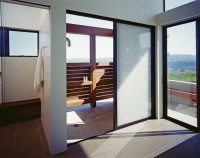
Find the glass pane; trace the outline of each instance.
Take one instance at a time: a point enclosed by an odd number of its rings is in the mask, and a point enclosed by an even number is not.
[[[117,47],[117,117],[118,123],[117,121],[118,126],[119,126],[139,120],[146,118],[151,116],[151,54],[151,40],[150,29],[141,27],[133,26],[122,24],[117,24],[117,42],[118,40]]]
[[[111,37],[104,37],[96,36],[96,62],[113,62],[113,38]]]
[[[38,35],[37,33],[29,32],[13,31],[9,31],[9,55],[12,56],[37,56],[38,52]]]
[[[165,11],[178,7],[191,2],[196,1],[194,0],[165,0]]]
[[[168,104],[168,111],[167,109],[168,116],[184,122],[197,127],[197,112],[196,105],[197,107],[196,96],[196,22],[192,22],[190,23],[184,24],[168,28],[167,29],[167,74]]]
[[[67,50],[67,54],[66,56],[67,60],[66,58],[67,63],[77,63],[86,62],[90,62],[90,39],[89,35],[72,34],[67,33],[67,37],[69,38],[71,42],[71,46],[66,48]]]

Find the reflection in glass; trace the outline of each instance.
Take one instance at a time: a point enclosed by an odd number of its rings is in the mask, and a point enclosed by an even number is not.
[[[196,105],[197,107],[196,97],[197,99],[196,92],[196,22],[192,22],[190,23],[184,24],[172,27],[167,28],[167,79],[168,111],[167,109],[168,116],[197,127],[197,112]]]

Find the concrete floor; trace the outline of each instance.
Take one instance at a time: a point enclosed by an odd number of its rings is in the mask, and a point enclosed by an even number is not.
[[[152,158],[157,156],[160,158],[165,158],[168,154],[170,157],[180,157],[189,158],[188,155],[192,155],[200,158],[200,153],[198,148],[200,144],[200,135],[183,127],[164,119],[156,120],[149,120],[114,131],[110,132],[113,128],[113,104],[112,100],[105,100],[97,104],[97,107],[93,109],[88,105],[70,108],[67,109],[68,139],[68,143],[74,142],[93,136],[100,135],[74,144],[68,144],[68,150],[60,154],[53,156],[51,156],[40,118],[14,123],[0,128],[0,157],[5,158],[51,158],[55,157],[60,158]],[[180,156],[180,153],[185,153]]]
[[[67,142],[68,144],[72,143],[91,137],[100,135],[112,130],[113,130],[113,99],[105,99],[107,100],[98,101],[96,107],[97,108],[91,108],[89,104],[67,108],[67,130],[68,138]]]
[[[152,158],[174,147],[182,142],[187,142],[190,137],[194,138],[197,134],[183,127],[173,123],[164,119],[158,120],[150,120],[146,121],[112,132],[104,134],[100,136],[77,143],[69,145],[67,151],[62,153],[55,156],[51,156],[48,147],[47,140],[46,140],[40,119],[35,119],[11,124],[0,128],[0,157],[3,158],[68,158],[138,158]],[[200,157],[200,155],[196,155],[195,152],[199,151],[199,146],[197,146],[195,150],[185,149],[186,153],[187,152],[197,156],[195,157]],[[169,155],[173,158],[177,153],[180,153],[180,149],[178,150],[172,150]],[[195,145],[191,144],[188,145],[194,149]],[[166,156],[161,155],[161,158]],[[196,141],[200,142],[200,140]]]
[[[74,158],[132,158],[152,158],[161,154],[162,153],[188,139],[196,135],[197,134],[183,127],[173,123],[164,119],[159,120],[150,120],[118,130],[97,137],[75,144],[68,146],[68,153]]]

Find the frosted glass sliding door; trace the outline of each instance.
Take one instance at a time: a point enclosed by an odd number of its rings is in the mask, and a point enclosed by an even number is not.
[[[117,86],[117,126],[125,125],[151,116],[151,32],[150,28],[136,26],[118,23],[117,26]]]

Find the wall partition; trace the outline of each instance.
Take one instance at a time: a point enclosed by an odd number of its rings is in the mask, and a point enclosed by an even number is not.
[[[200,63],[199,55],[198,40],[199,36],[198,32],[199,28],[198,26],[199,20],[197,19],[179,23],[167,26],[164,27],[163,32],[164,44],[163,42],[164,54],[163,62],[164,70],[164,94],[164,116],[179,123],[189,127],[194,128],[199,127],[199,112],[198,114],[199,109],[198,105],[199,101],[199,97],[198,93],[199,89],[199,61]]]
[[[2,63],[2,57],[0,57],[0,126],[4,124],[5,120],[4,119],[4,114],[2,104],[2,94],[3,96],[2,89],[2,74],[1,76],[2,72],[2,65],[1,67]],[[3,35],[2,31],[3,33],[2,22],[2,2],[0,2],[0,39],[4,38],[3,37]],[[0,40],[0,54],[2,54],[3,48],[3,42],[4,41]]]
[[[116,51],[116,55],[114,58],[116,62],[116,91],[115,89],[116,97],[115,99],[116,103],[117,116],[116,119],[116,126],[119,127],[152,117],[154,112],[154,91],[154,67],[154,32],[152,27],[144,26],[140,26],[132,24],[120,23],[115,23],[116,35],[115,41]]]

